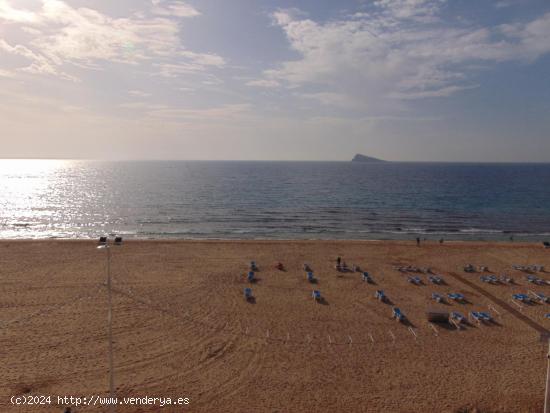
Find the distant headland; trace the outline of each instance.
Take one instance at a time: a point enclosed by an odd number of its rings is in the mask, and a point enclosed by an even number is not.
[[[361,154],[357,154],[353,157],[352,162],[369,163],[384,163],[389,161],[367,156]]]

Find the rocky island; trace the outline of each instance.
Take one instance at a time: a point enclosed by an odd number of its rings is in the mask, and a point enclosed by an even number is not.
[[[367,156],[360,154],[356,154],[352,160],[352,162],[369,163],[380,163],[389,162],[387,161],[376,158]]]

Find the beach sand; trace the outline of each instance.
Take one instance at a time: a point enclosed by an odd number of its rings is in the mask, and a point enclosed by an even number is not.
[[[539,341],[540,332],[550,325],[543,315],[550,310],[549,304],[536,304],[520,309],[509,302],[512,293],[533,290],[550,295],[550,287],[528,284],[523,273],[511,269],[512,264],[540,264],[550,268],[550,251],[533,244],[495,243],[425,243],[418,248],[413,242],[299,241],[130,241],[112,250],[114,364],[117,397],[189,397],[189,406],[117,406],[117,412],[465,412],[538,412],[542,410],[546,372],[546,345]],[[106,250],[98,250],[92,241],[1,241],[0,246],[0,368],[0,412],[61,412],[56,398],[51,406],[12,406],[11,395],[107,396],[109,390],[106,267]],[[460,330],[438,325],[433,330],[424,316],[432,292],[462,292],[469,303],[440,305],[448,311],[486,310],[495,316],[496,323],[467,326]],[[427,284],[418,287],[407,282],[406,276],[392,268],[396,265],[430,267],[445,279],[446,286],[430,286],[425,275],[419,275]],[[478,274],[466,274],[462,269],[466,263],[488,266],[493,274],[509,273],[516,279],[516,285],[490,285],[480,282]],[[333,266],[337,256],[370,272],[376,284],[363,283],[360,273],[338,273]],[[243,297],[249,261],[258,262],[257,282],[251,286],[256,302],[246,302]],[[375,290],[383,289],[392,302],[406,314],[409,325],[391,319],[392,305],[375,300]],[[319,282],[315,285],[307,283],[302,265],[309,262]],[[313,288],[320,290],[326,301],[317,304],[310,298]],[[106,407],[80,406],[75,412],[109,411]],[[273,268],[278,261],[284,262],[286,272]],[[550,281],[550,272],[537,275]]]

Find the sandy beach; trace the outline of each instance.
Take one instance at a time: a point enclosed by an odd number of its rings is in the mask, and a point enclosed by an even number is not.
[[[548,303],[517,306],[510,301],[512,293],[541,292],[550,296],[550,286],[528,284],[525,273],[512,269],[512,265],[540,264],[550,268],[550,251],[539,244],[499,243],[425,243],[418,247],[411,241],[129,241],[112,249],[114,370],[117,397],[151,397],[190,398],[187,406],[117,406],[116,412],[538,412],[542,410],[546,372],[546,346],[538,340],[550,323],[543,315],[550,311]],[[16,406],[10,403],[11,396],[48,395],[108,397],[109,387],[107,321],[106,252],[91,241],[1,241],[0,246],[0,327],[0,412],[61,412],[60,405]],[[449,326],[428,324],[425,313],[432,306],[431,292],[464,294],[467,302],[442,304],[438,307],[466,315],[471,311],[489,311],[495,322],[479,325],[473,322],[459,330]],[[430,285],[427,274],[417,274],[425,284],[417,286],[407,282],[407,276],[393,268],[406,265],[429,267],[446,281],[443,286]],[[488,267],[491,274],[509,274],[516,283],[492,285],[479,281],[480,273],[468,274],[462,270],[466,263]],[[374,284],[363,282],[359,272],[338,273],[334,267],[336,256],[371,273]],[[258,263],[257,280],[252,286],[245,279],[251,259]],[[409,323],[399,323],[392,319],[392,305],[400,307]],[[316,285],[307,282],[302,263],[309,263],[318,281]],[[104,412],[108,407],[80,406],[73,412]],[[373,297],[377,289],[384,290],[390,303],[381,303]],[[243,297],[243,288],[251,286],[255,300],[248,303]],[[325,301],[317,303],[310,297],[313,289],[319,289]],[[549,272],[538,272],[535,276],[550,281]],[[283,272],[274,267],[279,261],[286,266]]]

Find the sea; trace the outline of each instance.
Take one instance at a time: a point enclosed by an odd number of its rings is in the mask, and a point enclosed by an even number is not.
[[[550,240],[550,164],[411,163],[399,162],[382,163],[239,161],[134,161],[114,162],[71,160],[0,160],[0,239],[89,238],[117,234],[127,238],[152,239],[178,238],[185,239],[385,239],[503,240],[534,241]]]

